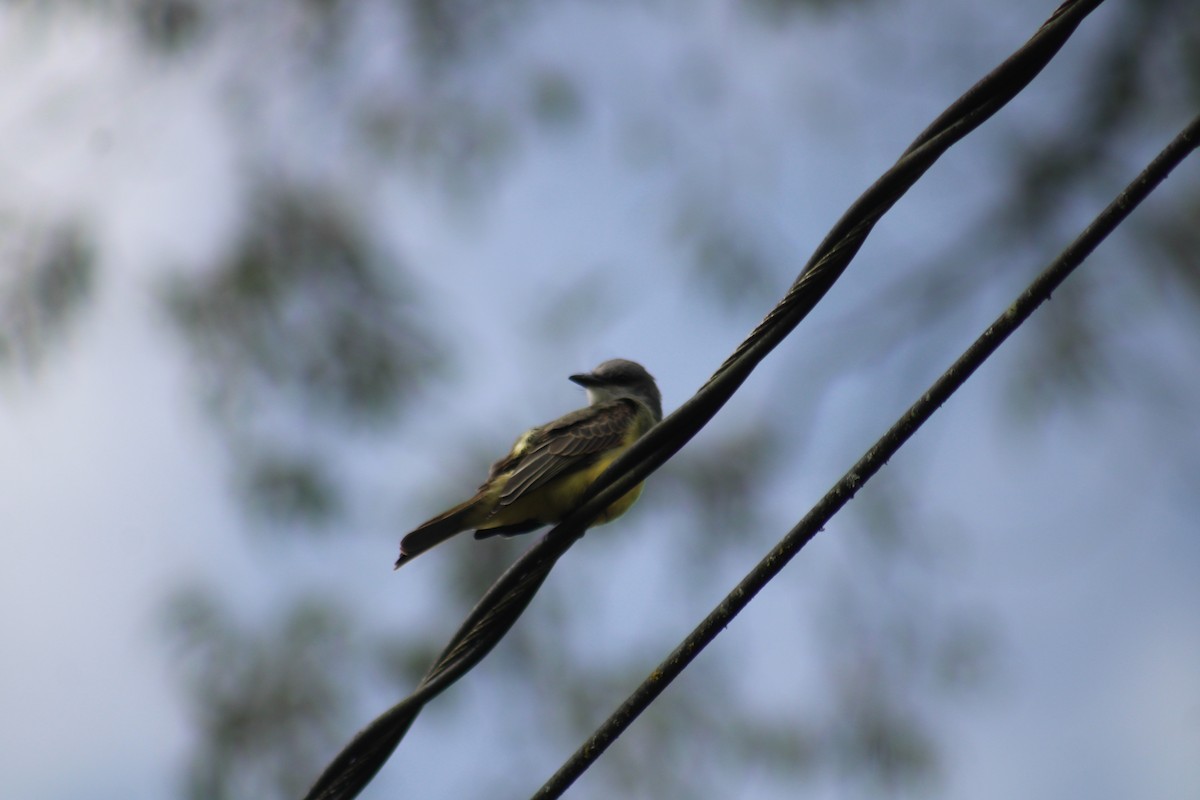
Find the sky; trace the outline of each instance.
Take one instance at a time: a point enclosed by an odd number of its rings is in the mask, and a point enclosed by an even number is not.
[[[98,244],[101,276],[91,302],[43,364],[0,376],[0,514],[7,554],[0,562],[0,766],[12,796],[38,800],[172,797],[193,736],[161,630],[162,599],[181,582],[213,582],[248,618],[263,615],[296,580],[339,587],[358,602],[412,619],[429,573],[399,590],[389,565],[402,514],[385,500],[391,480],[410,493],[428,487],[412,470],[369,471],[369,536],[268,567],[230,484],[228,457],[197,399],[197,378],[157,299],[164,274],[199,270],[233,240],[246,181],[223,93],[251,35],[229,37],[235,52],[174,64],[148,56],[105,16],[68,10],[46,16],[9,4],[0,20],[0,211],[32,238],[43,215],[81,219]],[[260,135],[278,145],[298,172],[331,170],[342,156],[364,188],[359,202],[424,274],[432,298],[427,319],[446,319],[470,347],[454,389],[434,386],[421,399],[447,418],[501,418],[514,427],[570,409],[580,398],[563,377],[613,355],[637,355],[657,376],[669,409],[693,392],[767,309],[751,305],[699,320],[677,277],[683,258],[668,236],[670,202],[681,192],[717,192],[788,263],[798,265],[841,211],[949,100],[1015,47],[1047,15],[1042,3],[1022,2],[1010,13],[964,15],[928,32],[914,3],[880,15],[850,11],[789,39],[747,21],[731,4],[709,2],[682,26],[677,15],[583,7],[541,16],[469,92],[509,103],[504,79],[540,63],[566,63],[592,97],[581,131],[508,158],[493,185],[460,204],[441,195],[422,172],[373,176],[278,66],[279,101],[261,112]],[[1123,396],[1099,399],[1077,415],[1061,409],[1023,427],[1002,420],[1005,376],[1021,368],[1019,348],[1007,346],[887,468],[919,471],[922,513],[952,532],[934,609],[981,608],[999,632],[998,657],[983,691],[935,710],[945,736],[944,793],[988,799],[1024,795],[1173,800],[1200,791],[1200,540],[1185,510],[1197,484],[1177,463],[1157,457],[1165,436],[1153,415]],[[795,491],[772,498],[777,520],[796,520],[900,409],[899,399],[877,399],[865,373],[817,390],[818,426]],[[937,220],[988,191],[969,152],[948,157],[863,250],[862,281],[882,280],[891,257],[909,258],[947,236]],[[641,292],[624,298],[618,318],[597,321],[598,338],[561,347],[529,347],[544,309],[499,328],[495,313],[579,290],[594,269]],[[848,288],[765,363],[725,412],[730,425],[771,407],[772,388],[791,377],[861,295]],[[736,649],[819,595],[796,580],[769,588],[714,646]],[[1023,263],[957,333],[965,346],[1037,267]],[[788,569],[853,573],[846,553],[829,544],[836,523]],[[635,140],[629,120],[662,121],[650,111],[681,85],[697,87],[669,128]],[[393,56],[367,24],[348,83],[369,92],[376,62]],[[1151,324],[1129,334],[1132,345],[1194,355],[1194,348]],[[1046,114],[1065,66],[1013,114]],[[707,89],[721,98],[707,136],[684,136],[708,106]],[[714,603],[753,562],[742,558],[710,592]],[[402,465],[410,446],[391,442],[372,461]],[[773,796],[778,787],[748,777],[744,797]],[[679,638],[663,630],[648,658],[665,655]],[[437,743],[416,739],[411,760],[433,757]],[[646,569],[669,571],[666,553],[652,550]],[[961,56],[950,70],[928,52],[942,49]],[[633,140],[663,148],[639,163]],[[684,605],[672,613],[696,621],[709,609]],[[443,775],[446,797],[469,785]],[[1196,181],[1195,164],[1185,164],[1178,180]],[[815,793],[841,797],[833,782]],[[929,363],[930,381],[947,364]]]

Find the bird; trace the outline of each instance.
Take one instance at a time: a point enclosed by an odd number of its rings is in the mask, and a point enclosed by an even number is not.
[[[580,504],[589,486],[613,460],[662,419],[662,398],[654,378],[640,363],[623,359],[612,359],[603,362],[590,372],[570,375],[569,380],[585,388],[589,405],[522,433],[506,455],[491,466],[486,480],[471,498],[426,521],[402,537],[396,568],[461,532],[474,529],[476,539],[523,534],[560,521]],[[601,512],[591,525],[606,523],[624,514],[640,496],[643,485],[639,483]]]

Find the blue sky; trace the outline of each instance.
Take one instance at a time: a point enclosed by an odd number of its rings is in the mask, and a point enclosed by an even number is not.
[[[322,588],[373,614],[371,627],[425,625],[444,553],[397,576],[389,570],[398,534],[438,509],[441,475],[477,471],[474,453],[444,453],[443,426],[513,433],[582,402],[565,377],[614,354],[639,359],[657,376],[669,409],[697,388],[767,309],[752,300],[707,314],[674,228],[681,198],[718,199],[720,215],[755,234],[779,293],[836,216],[944,105],[1017,46],[1051,9],[1029,1],[999,9],[954,6],[931,25],[916,4],[841,13],[774,30],[730,3],[706,2],[694,13],[582,5],[539,15],[520,35],[440,89],[488,106],[513,128],[506,155],[476,186],[442,162],[401,159],[387,171],[359,153],[330,96],[351,104],[392,75],[391,17],[364,12],[336,91],[315,86],[269,35],[305,35],[301,12],[265,21],[250,11],[202,55],[170,62],[147,53],[112,18],[68,6],[47,15],[11,5],[0,12],[0,208],[32,248],[46,219],[78,220],[98,244],[100,276],[93,299],[41,367],[8,371],[0,382],[0,512],[8,554],[0,562],[0,628],[7,643],[0,673],[0,762],[14,798],[172,797],[194,733],[161,636],[161,600],[180,583],[205,582],[249,620],[266,618],[298,585]],[[914,587],[931,615],[977,610],[996,630],[996,658],[983,689],[963,699],[913,699],[943,735],[942,792],[987,799],[1025,794],[1160,798],[1193,797],[1200,788],[1200,545],[1195,535],[1195,479],[1179,461],[1160,458],[1177,434],[1121,393],[1015,425],[1005,416],[1004,391],[1039,332],[1032,325],[983,370],[883,472],[902,472],[937,557],[901,559],[865,596]],[[247,200],[247,159],[267,151],[266,164],[301,181],[329,181],[378,240],[404,255],[422,281],[421,321],[450,329],[462,356],[447,380],[421,388],[409,413],[434,421],[395,438],[358,437],[338,450],[339,467],[354,479],[358,536],[278,555],[260,543],[230,487],[230,461],[200,403],[197,373],[157,298],[168,274],[200,274],[234,242]],[[1081,67],[1074,60],[1108,18],[1100,11],[1024,99],[948,157],[884,222],[829,300],[768,360],[701,439],[786,409],[779,390],[812,392],[815,421],[770,492],[758,543],[776,540],[912,398],[879,392],[878,379],[906,368],[884,358],[817,387],[797,377],[825,351],[874,332],[844,324],[895,271],[944,246],[989,197],[1005,139],[1044,121]],[[579,647],[602,654],[619,641],[650,668],[767,547],[719,553],[698,587],[655,532],[672,518],[652,486],[629,520],[586,536],[551,579],[593,585],[597,634]],[[839,518],[713,647],[757,654],[738,690],[743,702],[820,717],[824,697],[802,637],[762,650],[782,620],[819,628],[821,608],[862,579],[851,542],[863,519]],[[422,718],[367,797],[412,790],[431,796],[475,796],[513,757],[491,747],[512,710],[488,694],[487,664],[454,711]],[[931,381],[1054,252],[1017,253],[1008,272],[969,302],[956,328],[908,380],[915,387]],[[582,118],[560,134],[528,130],[517,79],[549,64],[586,89]],[[619,311],[587,320],[588,335],[546,340],[555,298],[621,287]],[[1195,348],[1169,325],[1149,321],[1122,343],[1190,363]],[[731,775],[746,797],[793,796],[766,774]],[[231,86],[261,99],[247,131],[230,122]],[[556,767],[555,754],[521,753],[515,759],[535,779]],[[602,584],[604,556],[632,563],[627,586]],[[819,796],[845,796],[828,776],[812,787]],[[1195,164],[1185,164],[1174,180],[1195,183]],[[413,777],[414,765],[436,763],[443,769]],[[1122,281],[1110,262],[1097,280]],[[399,94],[425,92],[416,77]]]

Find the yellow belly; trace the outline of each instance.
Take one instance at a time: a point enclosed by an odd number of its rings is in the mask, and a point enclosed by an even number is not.
[[[487,529],[517,524],[535,519],[547,524],[557,523],[578,506],[586,490],[594,481],[625,448],[618,448],[589,467],[554,480],[509,505],[499,509],[478,528]],[[638,499],[644,484],[638,484],[608,507],[593,521],[593,525],[603,524],[624,514]]]

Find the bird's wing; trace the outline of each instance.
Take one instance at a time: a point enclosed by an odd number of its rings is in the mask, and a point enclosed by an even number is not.
[[[638,412],[636,401],[624,398],[578,410],[542,427],[532,434],[523,449],[495,465],[494,471],[512,471],[499,500],[500,505],[508,505],[556,478],[591,465],[598,456],[624,444]]]

